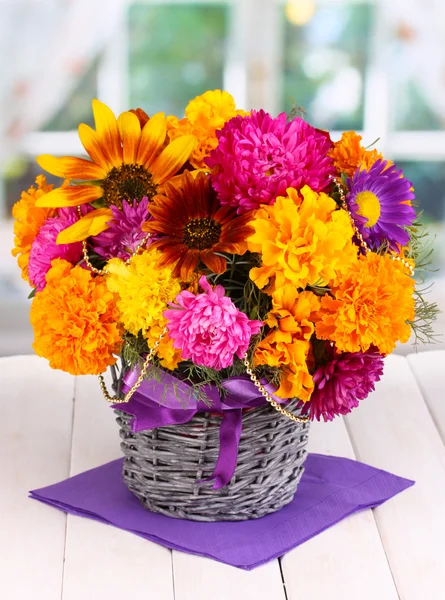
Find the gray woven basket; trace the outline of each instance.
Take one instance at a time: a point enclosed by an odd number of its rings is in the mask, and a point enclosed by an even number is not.
[[[221,489],[215,490],[211,482],[201,483],[202,479],[212,474],[219,452],[219,433],[221,416],[205,413],[198,414],[187,424],[170,426],[134,433],[130,426],[131,416],[121,411],[116,411],[122,440],[121,445],[124,456],[123,478],[128,488],[141,502],[146,509],[173,517],[201,521],[235,521],[258,518],[278,510],[291,501],[303,472],[303,464],[307,454],[306,447],[308,436],[309,424],[292,422],[269,406],[265,406],[244,412],[242,433],[239,445],[237,468],[229,484]],[[297,401],[292,401],[287,408],[294,411]]]

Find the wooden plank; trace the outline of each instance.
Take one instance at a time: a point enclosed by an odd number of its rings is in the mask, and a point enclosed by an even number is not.
[[[343,600],[376,600],[396,600],[398,597],[376,524],[371,510],[365,510],[349,517],[285,555],[281,560],[288,600],[326,600],[339,594]],[[309,439],[309,451],[355,459],[352,447],[343,419],[339,418],[330,423],[320,423],[316,422],[312,424]]]
[[[86,519],[68,516],[63,590],[63,600],[78,600],[82,598],[117,600],[124,598],[158,598],[164,600],[174,600],[173,590],[171,552],[167,549],[130,533]],[[96,377],[77,377],[72,451],[71,475],[105,463],[120,456],[118,428],[112,411],[103,398]]]
[[[420,389],[444,444],[445,441],[445,349],[431,352],[422,352],[415,354],[411,354],[407,356],[410,367],[413,372]]]
[[[175,600],[284,600],[285,596],[278,559],[257,568],[252,571],[246,571],[205,558],[174,551],[173,556],[173,564],[175,591]]]
[[[69,473],[74,387],[74,378],[66,373],[50,370],[46,361],[35,356],[19,356],[0,359],[0,379],[2,390],[0,401],[0,462],[2,469],[2,481],[0,497],[0,596],[5,599],[60,600],[61,594],[66,518],[63,513],[28,498],[28,491],[50,484],[67,477]]]
[[[415,480],[417,484],[374,511],[376,520],[401,600],[418,600],[422,598],[439,598],[443,596],[445,585],[445,554],[443,548],[445,536],[445,448],[426,406],[408,362],[404,357],[392,355],[386,359],[385,376],[379,384],[375,393],[347,417],[347,425],[357,458],[384,469]],[[430,369],[424,373],[425,380],[430,377],[435,365],[430,363]]]

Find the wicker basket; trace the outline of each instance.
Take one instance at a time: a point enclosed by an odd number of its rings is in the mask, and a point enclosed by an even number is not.
[[[292,500],[303,471],[309,427],[309,423],[294,423],[267,406],[244,412],[242,433],[239,445],[237,468],[229,484],[223,488],[215,490],[211,482],[202,483],[202,479],[211,475],[217,460],[219,449],[220,416],[207,413],[199,413],[187,424],[170,426],[134,433],[130,426],[131,417],[124,412],[116,411],[122,440],[121,447],[125,456],[123,471],[124,480],[128,488],[141,502],[146,509],[173,517],[201,521],[235,521],[258,518],[280,509]],[[295,410],[297,401],[288,404],[289,410]]]

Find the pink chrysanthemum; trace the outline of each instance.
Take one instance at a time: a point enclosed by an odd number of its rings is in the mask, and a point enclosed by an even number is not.
[[[325,348],[330,360],[316,370],[313,376],[315,388],[308,403],[301,403],[303,415],[309,413],[312,420],[317,419],[318,421],[323,417],[324,421],[330,421],[337,415],[346,415],[374,390],[375,382],[380,380],[383,372],[383,356],[375,350],[370,350],[366,352],[338,353],[328,343]]]
[[[222,204],[229,204],[236,207],[239,214],[258,208],[258,204],[271,204],[290,187],[300,189],[306,184],[315,192],[323,191],[329,184],[329,178],[334,172],[332,159],[326,156],[331,146],[329,138],[298,117],[288,123],[285,112],[274,119],[267,113],[261,110],[252,112],[249,116],[238,116],[227,122],[221,131],[217,131],[218,145],[206,160],[208,166],[213,169],[212,184]]]
[[[135,200],[132,205],[123,199],[122,204],[122,210],[113,205],[110,207],[114,217],[108,222],[109,228],[100,234],[91,239],[91,243],[94,250],[97,254],[107,259],[115,257],[125,260],[132,256],[139,245],[147,236],[146,232],[142,231],[142,224],[148,219],[148,198],[144,197],[138,204]]]
[[[245,314],[238,310],[230,298],[225,295],[225,289],[219,284],[213,291],[205,276],[201,276],[199,283],[204,292],[196,295],[188,291],[182,291],[176,298],[177,304],[171,304],[172,308],[164,312],[170,336],[173,340],[174,347],[181,349],[182,357],[186,360],[191,360],[196,364],[220,370],[233,364],[235,355],[242,358],[248,348],[251,336],[259,332],[262,325],[261,321],[249,320]]]
[[[37,291],[43,290],[46,285],[46,274],[51,267],[51,263],[54,259],[59,258],[63,259],[74,265],[81,259],[82,253],[82,245],[80,242],[68,244],[57,244],[56,240],[59,233],[74,223],[78,220],[78,214],[76,209],[70,208],[59,208],[57,217],[47,219],[39,231],[32,244],[29,260],[28,269],[29,279],[32,285],[36,287]]]

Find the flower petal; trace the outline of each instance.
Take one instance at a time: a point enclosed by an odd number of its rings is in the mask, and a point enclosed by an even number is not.
[[[95,98],[92,102],[93,112],[96,128],[97,138],[103,153],[107,159],[113,166],[118,167],[122,164],[122,150],[118,126],[116,118],[111,109]]]
[[[197,144],[196,138],[191,135],[185,135],[173,141],[164,149],[160,155],[150,167],[150,170],[153,176],[153,182],[156,184],[161,184],[177,173],[187,160]]]
[[[59,233],[56,242],[58,244],[67,244],[82,241],[91,236],[95,236],[104,231],[108,228],[108,223],[113,217],[111,209],[107,208],[101,208],[93,211],[84,216],[72,225]]]
[[[139,145],[141,137],[141,127],[139,119],[134,113],[128,112],[123,112],[118,119],[118,126],[123,148],[123,163],[132,164],[136,163]]]
[[[136,162],[139,164],[144,165],[148,168],[151,163],[161,150],[164,144],[167,132],[166,119],[164,113],[157,113],[151,117],[142,130],[138,153]]]
[[[222,257],[211,252],[201,252],[200,257],[201,261],[214,273],[224,273],[226,269],[227,265],[226,259]]]
[[[36,204],[37,207],[55,207],[53,208],[76,206],[97,200],[103,196],[103,190],[99,186],[89,185],[83,186],[67,186],[55,189],[37,199]]]
[[[87,180],[91,179],[96,180],[104,179],[107,174],[106,170],[91,161],[79,158],[71,157],[57,157],[47,154],[37,156],[36,160],[40,167],[51,174],[61,178]]]
[[[107,158],[104,153],[95,131],[89,126],[83,123],[78,126],[78,132],[80,140],[86,151],[94,162],[108,172],[112,169],[113,165]]]

